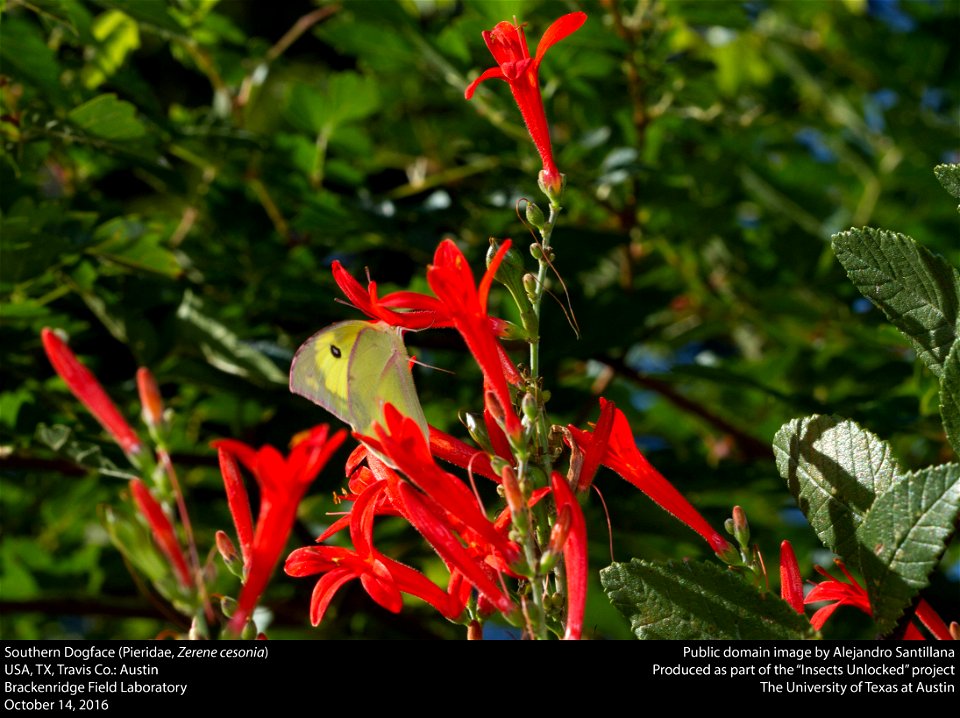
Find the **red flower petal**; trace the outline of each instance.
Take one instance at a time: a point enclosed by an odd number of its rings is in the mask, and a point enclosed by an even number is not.
[[[335,593],[346,583],[358,577],[352,571],[345,569],[336,569],[325,574],[317,583],[312,594],[310,613],[311,624],[316,627],[322,620]]]
[[[804,614],[804,603],[802,579],[796,557],[789,541],[784,540],[781,545],[780,568],[781,590],[781,596],[796,612]]]
[[[585,518],[575,496],[563,476],[555,472],[551,475],[551,484],[558,511],[569,508],[571,521],[569,532],[563,548],[564,564],[566,572],[568,604],[567,610],[565,639],[581,639],[587,592],[588,572],[587,539]]]
[[[475,92],[476,88],[483,82],[490,79],[499,79],[506,80],[505,76],[499,66],[497,66],[486,70],[467,87],[465,91],[465,99],[470,100]]]
[[[245,570],[249,570],[252,551],[254,533],[251,510],[248,495],[238,468],[231,454],[225,448],[218,448],[219,463],[223,480],[229,508],[237,533]]]
[[[431,426],[430,431],[430,452],[434,458],[442,460],[499,482],[499,478],[491,467],[489,457],[483,452]]]
[[[511,601],[500,589],[487,574],[483,567],[465,550],[446,522],[435,512],[429,506],[409,484],[401,481],[398,486],[399,497],[404,505],[403,514],[407,519],[428,541],[441,558],[450,565],[460,571],[481,593],[485,595],[504,613],[509,613],[513,608]]]
[[[713,528],[672,484],[666,479],[646,460],[637,447],[628,421],[621,411],[616,409],[608,448],[602,460],[603,464],[637,487],[662,508],[702,536],[716,553],[722,553],[728,549],[730,543]],[[571,425],[570,430],[581,449],[586,453],[594,436]],[[608,402],[601,397],[601,414]]]
[[[139,438],[118,410],[94,375],[82,365],[64,341],[52,329],[44,328],[41,332],[41,339],[48,358],[57,373],[65,382],[76,398],[84,404],[106,431],[110,434],[125,453],[132,455],[142,450]]]
[[[189,568],[178,541],[172,524],[161,506],[139,478],[130,481],[130,487],[133,498],[141,514],[146,520],[153,533],[153,537],[168,560],[182,586],[189,589],[192,583]]]
[[[587,21],[587,15],[583,12],[574,12],[563,16],[556,20],[545,32],[538,44],[534,61],[538,66],[548,49],[580,28]]]

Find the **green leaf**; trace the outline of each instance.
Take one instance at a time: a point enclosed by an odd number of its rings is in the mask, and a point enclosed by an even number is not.
[[[107,140],[124,141],[139,138],[146,134],[146,128],[136,116],[136,109],[131,103],[118,99],[114,94],[101,94],[68,112],[68,118],[76,125],[88,133]]]
[[[960,164],[941,164],[934,167],[934,172],[938,180],[948,193],[955,198],[960,198]]]
[[[163,35],[184,36],[184,28],[169,14],[167,3],[142,1],[132,3],[128,0],[94,0],[95,4],[108,9],[120,10],[151,29],[159,32]]]
[[[135,478],[136,474],[119,469],[116,464],[104,455],[100,446],[92,443],[80,441],[73,438],[73,430],[69,427],[60,424],[49,426],[44,423],[39,423],[36,428],[35,433],[36,439],[56,452],[65,456],[77,464],[99,472],[104,475],[127,479]]]
[[[379,94],[376,83],[373,79],[349,72],[332,75],[322,89],[303,84],[295,85],[291,91],[287,111],[290,121],[299,128],[313,134],[331,134],[336,127],[342,124],[364,118],[376,111],[380,104]]]
[[[204,313],[202,303],[191,291],[187,290],[177,311],[177,317],[187,325],[188,332],[198,343],[201,351],[209,363],[222,371],[247,378],[259,384],[288,384],[287,374],[279,369],[266,355],[240,340],[234,333],[217,321]]]
[[[181,268],[176,256],[162,245],[166,240],[166,236],[162,233],[163,225],[156,223],[151,225],[131,215],[114,218],[99,226],[94,233],[94,239],[100,242],[88,251],[99,257],[133,269],[151,272],[169,277],[177,277],[181,272]]]
[[[25,79],[34,84],[52,98],[58,99],[63,95],[60,83],[60,69],[54,53],[43,40],[34,24],[20,19],[7,16],[2,19],[3,40],[0,44],[0,57],[3,61],[5,74],[8,73],[19,79]]]
[[[958,315],[960,311],[960,273],[937,255],[933,254],[909,237],[897,233],[869,228],[852,229],[833,236],[833,249],[850,278],[862,294],[883,310],[888,319],[912,342],[919,356],[939,378],[942,374],[942,364],[958,334]]]
[[[956,453],[960,454],[960,340],[953,345],[953,346],[944,363],[944,371],[940,384],[940,411],[946,435]]]
[[[820,415],[789,421],[775,435],[773,445],[779,474],[786,480],[789,489],[824,545],[850,562],[855,561],[858,554],[856,531],[875,499],[889,490],[901,472],[889,446],[873,434],[849,420]]]
[[[128,54],[140,46],[139,28],[136,22],[126,14],[118,10],[110,10],[96,17],[92,24],[91,29],[97,44],[90,54],[88,64],[80,71],[84,85],[89,89],[94,89],[116,73],[123,65]]]
[[[889,632],[917,593],[929,583],[928,577],[935,567],[960,512],[960,464],[946,464],[907,474],[887,493],[879,497],[865,518],[857,534],[862,547],[861,564],[878,632],[882,634]]]
[[[806,618],[797,613],[778,597],[771,594],[762,595],[744,581],[742,577],[713,563],[691,561],[658,563],[632,559],[629,564],[615,563],[601,571],[601,582],[611,602],[629,621],[637,638],[695,640],[711,639],[732,640],[800,639],[811,637],[813,632]]]

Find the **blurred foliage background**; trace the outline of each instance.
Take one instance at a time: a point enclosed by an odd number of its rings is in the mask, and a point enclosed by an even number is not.
[[[749,1],[462,2],[425,0],[263,3],[252,0],[7,0],[1,4],[2,321],[0,626],[4,637],[151,637],[170,624],[156,601],[143,596],[101,527],[97,505],[116,501],[125,484],[89,466],[123,457],[55,375],[39,347],[42,326],[60,327],[132,421],[139,411],[133,378],[138,365],[152,368],[175,415],[175,455],[204,552],[230,523],[210,441],[223,436],[284,447],[294,433],[331,417],[286,390],[291,354],[312,332],[358,313],[341,305],[328,266],[337,258],[361,279],[366,268],[382,287],[425,290],[424,269],[441,237],[454,237],[481,270],[488,236],[530,240],[515,208],[520,197],[536,198],[538,159],[505,84],[487,82],[469,104],[462,97],[469,80],[492,63],[479,32],[514,16],[525,22],[531,47],[556,16],[581,8],[590,15],[584,28],[549,51],[540,74],[559,167],[568,177],[564,216],[554,236],[557,259],[581,333],[578,339],[562,312],[563,290],[545,304],[542,358],[555,423],[594,421],[601,393],[626,410],[647,457],[717,525],[740,503],[772,568],[781,538],[792,539],[805,574],[831,561],[799,514],[774,466],[769,442],[780,425],[797,415],[837,412],[891,442],[905,468],[954,460],[939,425],[936,379],[915,360],[897,331],[850,284],[828,246],[831,233],[862,224],[896,230],[960,264],[957,206],[933,178],[934,164],[958,161],[960,4],[954,0]],[[413,601],[399,618],[381,611],[356,584],[342,592],[320,630],[309,629],[307,610],[312,583],[276,574],[265,603],[273,610],[270,637],[460,637],[464,633]],[[616,559],[703,555],[698,538],[609,471],[597,481],[610,509]],[[427,331],[406,336],[411,354],[454,375],[417,367],[416,380],[429,421],[462,437],[457,411],[480,407],[479,373],[449,331]],[[302,509],[295,545],[305,545],[321,531],[343,478],[337,460],[316,483]],[[395,557],[433,571],[437,562],[411,531],[384,521],[377,534]],[[960,556],[953,546],[926,595],[949,619],[957,617]],[[591,588],[586,632],[603,638],[630,635],[595,583]],[[607,565],[611,553],[601,505],[590,498],[591,569]],[[827,635],[862,636],[868,620],[844,608]],[[71,426],[75,441],[53,450],[42,424]],[[510,316],[506,297],[494,298],[494,311]]]

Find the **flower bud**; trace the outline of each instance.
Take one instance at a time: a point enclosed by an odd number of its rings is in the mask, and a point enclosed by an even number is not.
[[[232,618],[236,611],[238,604],[234,598],[227,596],[221,596],[220,601],[220,605],[223,615],[228,618]]]
[[[248,619],[242,628],[240,636],[242,640],[253,640],[257,638],[258,634],[256,625],[253,621]]]
[[[528,298],[532,301],[535,301],[538,284],[536,276],[530,273],[523,276],[523,286]]]
[[[742,565],[742,558],[737,548],[731,544],[727,543],[721,551],[716,552],[717,557],[723,562],[733,566]]]
[[[563,506],[560,510],[556,521],[551,530],[551,535],[548,550],[556,554],[562,553],[564,545],[569,534],[572,520],[572,514],[569,506]]]
[[[541,230],[546,222],[546,219],[543,213],[535,203],[527,201],[525,212],[527,221],[533,226],[539,230]]]
[[[538,176],[538,184],[541,190],[550,200],[551,204],[558,205],[566,184],[566,179],[564,174],[560,173],[548,173],[545,171],[541,171]]]
[[[733,530],[733,534],[737,539],[741,546],[745,546],[749,544],[750,536],[749,524],[744,510],[739,506],[734,506],[732,513]]]
[[[163,402],[155,379],[148,368],[142,367],[137,370],[137,384],[142,410],[142,416],[148,427],[154,428],[162,424],[164,420],[164,413]]]
[[[476,444],[489,454],[494,454],[487,430],[481,415],[465,411],[459,411],[458,418],[467,430],[469,434]]]
[[[498,474],[502,474],[504,469],[510,468],[510,463],[504,459],[496,455],[490,455],[490,461],[492,469]]]
[[[540,573],[543,575],[550,573],[555,567],[560,557],[560,554],[554,553],[549,548],[541,554],[539,565],[540,567]]]
[[[517,283],[525,270],[522,255],[512,245],[503,256],[494,278],[508,288]],[[488,268],[502,245],[497,239],[489,237],[490,246],[487,252],[486,261]]]
[[[523,397],[521,405],[522,411],[525,417],[531,422],[535,421],[539,415],[539,406],[536,399],[532,393],[528,392]]]
[[[524,513],[526,507],[522,491],[513,468],[508,466],[503,469],[501,473],[502,484],[506,500],[512,514]]]
[[[239,578],[243,579],[243,563],[233,542],[227,533],[219,529],[215,535],[215,540],[217,549],[226,566],[231,573]]]

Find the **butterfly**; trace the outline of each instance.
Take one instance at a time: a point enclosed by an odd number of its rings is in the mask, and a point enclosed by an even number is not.
[[[429,428],[418,399],[409,366],[410,361],[399,331],[385,323],[353,320],[333,324],[312,335],[296,352],[290,370],[290,391],[318,404],[351,426],[355,433],[371,436],[373,423],[385,425],[384,406],[389,402],[403,415],[416,421],[425,438],[429,437]]]

